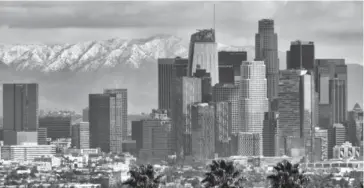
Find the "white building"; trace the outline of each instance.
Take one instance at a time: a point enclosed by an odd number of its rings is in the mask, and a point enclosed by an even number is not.
[[[360,156],[360,147],[354,146],[349,142],[345,142],[341,145],[336,145],[333,149],[333,153],[334,159],[358,159]]]
[[[23,144],[25,145],[20,145],[2,146],[1,149],[1,158],[4,160],[28,161],[33,161],[34,159],[35,158],[43,156],[52,156],[56,154],[56,146],[52,145],[45,145]]]

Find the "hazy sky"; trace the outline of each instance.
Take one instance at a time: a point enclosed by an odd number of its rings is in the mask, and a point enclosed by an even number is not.
[[[128,39],[135,38],[145,38],[155,34],[172,34],[188,40],[190,34],[201,28],[211,28],[213,24],[213,2],[176,2],[166,1],[164,2],[26,2],[0,2],[0,43],[12,44],[19,43],[74,43],[89,40],[107,39],[116,37]],[[271,18],[275,20],[275,26],[279,41],[279,51],[286,51],[289,47],[290,41],[298,39],[314,41],[316,48],[316,58],[346,58],[348,63],[358,63],[363,64],[363,2],[288,2],[280,1],[270,2],[216,2],[216,19],[217,39],[219,43],[242,46],[254,45],[254,36],[257,31],[258,20],[264,18]]]

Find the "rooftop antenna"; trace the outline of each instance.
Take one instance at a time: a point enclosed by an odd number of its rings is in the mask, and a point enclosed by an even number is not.
[[[213,10],[213,29],[215,32],[215,5],[214,3]]]

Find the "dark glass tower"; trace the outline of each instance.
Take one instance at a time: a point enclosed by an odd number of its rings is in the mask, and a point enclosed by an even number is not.
[[[311,42],[307,42],[296,40],[298,41],[291,42],[290,51],[287,51],[287,69],[299,69],[303,68],[310,71],[314,70],[315,54],[314,43],[310,41]]]
[[[247,52],[243,51],[234,52],[230,51],[221,51],[218,53],[219,71],[219,82],[222,83],[233,84],[239,81],[241,76],[240,71],[240,67],[242,64],[242,62],[247,60]]]

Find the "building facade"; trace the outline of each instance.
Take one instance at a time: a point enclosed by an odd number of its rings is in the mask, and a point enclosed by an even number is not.
[[[195,160],[202,161],[213,158],[215,153],[215,111],[214,106],[207,103],[196,103],[192,105],[191,111],[192,125],[191,130],[192,156]]]
[[[215,104],[214,102],[215,112],[215,152],[220,156],[224,157],[228,157],[230,156],[230,152],[229,147],[231,141],[232,125],[232,106],[231,102],[216,102]]]
[[[287,52],[287,69],[305,69],[310,71],[314,70],[315,57],[315,53],[314,42],[308,41],[302,41],[299,40],[291,42],[290,50],[288,51]]]
[[[328,131],[328,159],[332,159],[333,157],[333,149],[336,145],[340,145],[344,143],[346,140],[346,130],[343,124],[333,124],[333,128],[332,126]]]
[[[82,121],[84,122],[88,122],[89,120],[89,108],[88,107],[84,109],[83,108],[82,117]]]
[[[198,64],[202,70],[204,69],[211,74],[211,82],[212,86],[220,82],[219,81],[218,56],[217,44],[215,40],[215,32],[212,28],[211,30],[205,29],[206,30],[201,30],[191,35],[189,53],[188,76],[192,76],[196,71]]]
[[[336,159],[345,160],[352,159],[360,159],[361,148],[357,146],[351,146],[353,145],[349,142],[345,142],[340,145],[336,145],[333,149],[333,158]]]
[[[183,77],[181,78],[176,78],[174,87],[172,91],[173,93],[172,114],[173,128],[173,132],[175,132],[175,146],[176,152],[178,157],[183,157],[191,154],[191,104],[202,101],[201,84],[201,79],[192,77]]]
[[[329,100],[331,107],[331,120],[330,124],[337,123],[342,123],[346,122],[346,115],[347,111],[346,104],[346,97],[347,99],[346,92],[346,84],[344,80],[341,80],[337,78],[336,78],[329,81],[329,92],[330,90]]]
[[[243,133],[244,132],[259,133],[261,142],[263,139],[263,129],[264,113],[268,111],[267,84],[267,80],[265,76],[266,71],[266,67],[263,61],[257,61],[253,62],[243,62],[241,69],[242,77],[241,75],[239,105],[241,110],[240,114]],[[264,143],[260,142],[260,153],[261,155],[263,152],[263,144]]]
[[[42,128],[46,128],[47,130],[47,137],[52,138],[50,139],[55,140],[61,138],[70,138],[71,134],[71,116],[67,115],[66,116],[60,115],[52,115],[48,116],[48,115],[39,118],[39,127]]]
[[[72,130],[72,145],[78,149],[89,149],[90,147],[90,133],[89,122],[80,122],[79,124],[73,125]]]
[[[37,132],[38,134],[38,145],[47,145],[47,137],[48,139],[47,132],[47,128],[38,128]]]
[[[116,129],[118,132],[115,134],[120,134],[119,132],[119,126],[121,129],[122,140],[127,140],[128,134],[128,126],[127,122],[128,108],[128,98],[127,89],[105,89],[104,92],[104,94],[114,94],[115,96],[115,127],[118,129]]]
[[[243,129],[241,123],[239,105],[239,86],[232,84],[216,84],[212,89],[212,94],[213,102],[223,102],[225,101],[231,103],[231,117],[232,123],[231,132],[232,134],[236,134],[239,132],[243,131]]]
[[[31,144],[27,145],[12,145],[2,146],[1,149],[1,158],[4,160],[28,161],[32,161],[36,158],[38,158],[44,156],[52,156],[56,154],[56,146],[52,145],[42,145]]]
[[[109,152],[122,153],[122,130],[121,126],[116,126],[116,122],[119,121],[120,123],[120,118],[116,113],[116,94],[89,94],[89,112],[90,146],[92,148],[101,148],[101,151],[108,153]]]
[[[321,129],[317,127],[316,126],[315,134],[315,138],[317,138],[321,139],[321,161],[327,160],[328,158],[328,130],[326,129]]]
[[[262,139],[263,145],[263,156],[272,157],[276,155],[276,150],[277,142],[276,144],[277,132],[277,127],[279,123],[279,114],[276,112],[273,111],[269,112],[265,112],[264,116],[263,127],[263,141]]]
[[[240,81],[240,75],[241,77],[240,70],[241,72],[240,67],[243,61],[247,61],[247,52],[245,51],[221,51],[219,52],[218,53],[219,75],[219,83],[226,84],[235,84]]]
[[[261,137],[259,133],[240,132],[239,134],[238,132],[238,155],[243,156],[260,156],[261,154],[261,148],[260,150],[261,143],[260,145]]]

